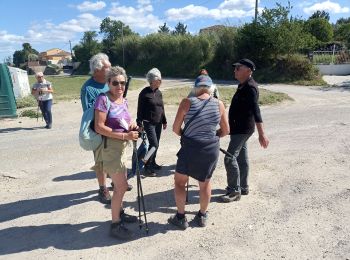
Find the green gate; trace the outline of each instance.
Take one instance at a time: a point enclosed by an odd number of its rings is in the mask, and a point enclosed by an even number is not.
[[[7,117],[15,117],[17,116],[16,111],[16,103],[14,94],[13,89],[12,81],[10,75],[8,67],[4,64],[0,64],[0,118]]]

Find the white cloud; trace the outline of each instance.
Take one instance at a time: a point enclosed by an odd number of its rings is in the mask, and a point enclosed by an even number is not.
[[[126,6],[122,6],[117,3],[112,3],[112,8],[108,12],[110,18],[115,20],[119,20],[129,26],[134,30],[141,29],[147,32],[153,31],[157,30],[159,26],[163,24],[158,17],[152,14],[153,8],[149,0],[138,0],[138,6],[136,7]]]
[[[213,9],[209,9],[203,6],[196,6],[192,4],[181,8],[172,8],[167,10],[166,14],[169,20],[174,21],[184,21],[196,18],[209,18],[218,20],[228,18],[237,18],[248,17],[254,15],[255,4],[255,0],[224,0],[218,7]]]
[[[82,12],[91,11],[95,11],[103,9],[106,5],[106,3],[102,1],[92,2],[88,1],[84,1],[82,4],[78,5],[77,4],[77,9]]]
[[[303,8],[303,11],[307,14],[311,14],[319,10],[320,11],[326,11],[330,13],[347,13],[350,11],[349,7],[341,7],[339,3],[332,2],[328,0],[327,1],[316,3],[314,5],[307,7]]]

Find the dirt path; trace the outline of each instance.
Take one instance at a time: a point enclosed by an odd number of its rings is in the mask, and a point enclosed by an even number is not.
[[[227,204],[218,203],[217,197],[223,193],[226,181],[222,154],[212,181],[213,196],[209,214],[210,218],[209,225],[204,229],[191,227],[184,232],[172,229],[167,223],[167,218],[176,211],[173,195],[173,171],[180,140],[170,130],[176,111],[176,107],[166,107],[170,128],[163,132],[158,161],[164,166],[159,178],[147,178],[142,180],[150,231],[148,236],[134,224],[130,226],[137,236],[131,242],[121,242],[108,237],[110,210],[95,200],[97,185],[93,173],[89,171],[93,159],[91,153],[81,150],[77,141],[77,135],[81,113],[80,101],[55,104],[53,108],[54,126],[50,131],[38,126],[45,124],[29,118],[0,120],[0,200],[0,259],[43,259],[64,257],[70,259],[286,259],[345,259],[350,258],[350,109],[350,92],[342,89],[325,91],[303,87],[280,85],[267,85],[267,89],[288,93],[296,101],[262,108],[266,131],[271,143],[267,151],[260,148],[255,134],[249,141],[251,167],[250,176],[251,193],[238,202]],[[187,207],[189,221],[198,210],[198,186],[192,179],[190,191],[190,201]],[[125,203],[128,212],[137,214],[136,188],[126,194]],[[129,92],[130,109],[135,115],[137,92]],[[189,83],[174,81],[164,81],[164,87]],[[227,148],[229,137],[220,141],[223,148]],[[131,183],[136,187],[136,180],[132,179]]]

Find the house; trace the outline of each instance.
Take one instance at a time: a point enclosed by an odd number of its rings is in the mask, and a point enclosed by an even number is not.
[[[62,63],[60,64],[65,64],[69,62],[72,58],[71,53],[70,53],[58,48],[54,48],[40,53],[39,56],[39,60],[43,61],[47,61],[48,63],[55,64]]]

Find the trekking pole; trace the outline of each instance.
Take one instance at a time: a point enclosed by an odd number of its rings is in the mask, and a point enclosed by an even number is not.
[[[221,148],[220,147],[220,151],[229,157],[233,158],[233,155],[225,150]]]
[[[146,232],[148,235],[149,230],[148,225],[146,214],[144,198],[141,181],[140,171],[138,155],[137,154],[137,141],[133,141],[133,150],[135,155],[136,165],[137,186],[137,191],[138,195],[137,195],[139,215],[139,226],[140,230],[142,228],[141,211],[141,205],[142,203],[144,217],[145,221]]]
[[[37,101],[38,105],[37,108],[37,112],[36,117],[38,123],[39,112],[40,104],[39,106],[39,101]]]
[[[189,178],[187,182],[186,193],[186,203],[188,203],[188,199],[189,187]]]

